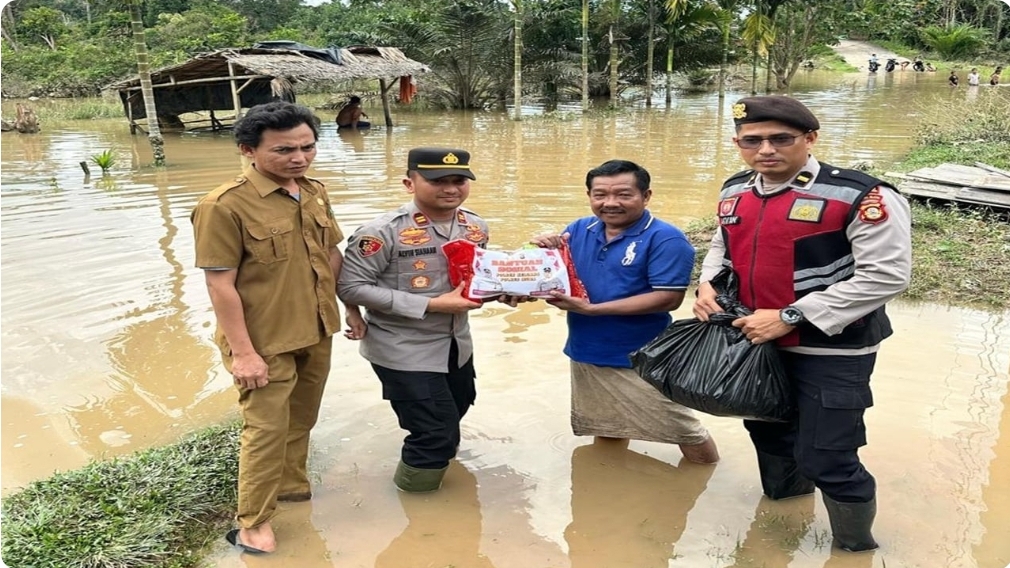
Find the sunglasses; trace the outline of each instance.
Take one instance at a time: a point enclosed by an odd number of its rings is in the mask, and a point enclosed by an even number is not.
[[[745,136],[737,139],[736,144],[743,149],[757,149],[761,147],[764,141],[768,141],[774,147],[779,148],[792,146],[798,138],[806,135],[809,131],[798,135],[778,134],[767,137]]]

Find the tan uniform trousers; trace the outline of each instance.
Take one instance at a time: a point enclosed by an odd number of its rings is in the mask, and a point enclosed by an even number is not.
[[[244,421],[240,442],[237,521],[242,528],[251,528],[270,520],[275,515],[278,494],[311,491],[307,473],[307,462],[310,431],[316,422],[331,363],[332,337],[326,337],[317,344],[291,352],[266,357],[269,383],[266,387],[251,390],[239,389],[239,401]],[[232,358],[226,354],[224,358],[225,367],[230,371]]]

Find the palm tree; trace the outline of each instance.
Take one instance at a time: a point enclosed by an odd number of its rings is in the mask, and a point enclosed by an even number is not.
[[[133,35],[137,64],[148,127],[148,135],[152,148],[155,166],[165,166],[164,140],[161,136],[150,73],[150,65],[147,50],[142,19],[141,6],[141,0],[130,0],[131,27]]]
[[[589,37],[589,30],[588,26],[589,18],[589,0],[582,0],[582,16],[581,20],[582,26],[581,36],[582,56],[582,112],[588,112],[589,108],[589,71],[588,73],[589,57],[588,45]]]
[[[672,101],[672,80],[674,68],[674,62],[675,48],[707,29],[718,24],[720,16],[719,8],[707,0],[699,2],[688,0],[666,0],[666,15],[664,26],[667,42],[667,53],[665,103],[669,106]]]
[[[522,29],[523,9],[522,0],[510,0],[514,9],[514,114],[514,120],[521,120],[522,94]]]
[[[759,56],[766,56],[770,47],[775,43],[775,32],[774,23],[768,15],[760,11],[760,0],[758,0],[758,10],[748,15],[743,24],[742,37],[752,48],[752,76],[751,95],[756,94],[757,76],[757,62]]]

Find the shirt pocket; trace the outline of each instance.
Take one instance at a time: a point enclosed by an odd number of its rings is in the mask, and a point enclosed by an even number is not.
[[[290,241],[293,237],[293,222],[288,219],[280,219],[260,224],[246,225],[246,230],[249,237],[247,241],[247,247],[255,260],[263,264],[270,264],[287,260],[292,246]]]
[[[328,217],[327,213],[321,212],[316,212],[313,216],[317,225],[322,249],[326,252],[337,245],[334,227],[334,221]]]

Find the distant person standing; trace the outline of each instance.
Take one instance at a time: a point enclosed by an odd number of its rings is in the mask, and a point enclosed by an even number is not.
[[[362,110],[360,97],[356,96],[351,96],[347,103],[340,110],[336,118],[336,122],[339,128],[348,128],[352,129],[369,128],[371,123],[361,120],[362,117],[369,118],[367,114]]]
[[[997,66],[990,78],[990,85],[994,86],[998,85],[1000,81],[1000,77],[1002,70],[1002,66]]]
[[[948,78],[948,82],[950,86],[956,87],[959,83],[959,79],[955,71],[951,69],[951,72]]]
[[[980,77],[977,68],[972,68],[970,72],[967,76],[968,84],[970,86],[979,86],[980,82]]]

